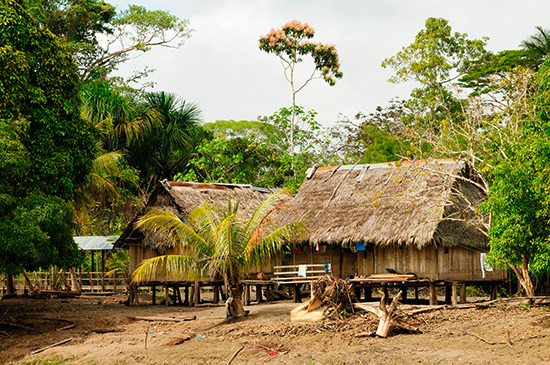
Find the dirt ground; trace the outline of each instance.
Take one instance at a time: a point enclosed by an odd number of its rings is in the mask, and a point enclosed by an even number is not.
[[[289,322],[289,312],[297,305],[290,302],[282,302],[249,306],[250,317],[243,321],[228,324],[225,320],[225,307],[203,305],[197,308],[179,306],[149,305],[129,307],[122,304],[123,296],[94,297],[83,296],[73,299],[7,299],[0,302],[0,363],[20,364],[227,364],[232,359],[231,364],[478,364],[550,364],[550,308],[497,303],[485,309],[447,309],[419,314],[408,319],[409,324],[419,327],[421,334],[396,334],[386,339],[370,337],[355,338],[356,334],[375,329],[377,322],[371,315],[358,315],[342,321],[330,321],[314,324],[298,324]],[[129,316],[184,318],[196,316],[195,320],[180,322],[152,322],[128,319]],[[70,338],[69,342],[31,356],[32,351]],[[188,340],[176,345],[168,343],[187,336]],[[21,327],[14,327],[9,323],[16,323]]]

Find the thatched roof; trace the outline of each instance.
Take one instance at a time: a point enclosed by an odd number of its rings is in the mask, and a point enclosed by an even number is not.
[[[372,243],[376,245],[387,245],[391,244],[406,245],[413,244],[420,248],[427,244],[459,245],[477,249],[486,249],[487,239],[484,229],[484,218],[475,210],[486,197],[481,188],[475,185],[481,181],[471,174],[469,166],[464,161],[444,160],[399,163],[388,163],[354,166],[326,167],[318,168],[303,182],[296,197],[284,203],[287,209],[283,219],[284,223],[299,219],[303,221],[310,231],[309,242],[313,244],[319,243],[344,244],[355,242]]]
[[[244,219],[249,219],[258,207],[274,190],[264,188],[258,188],[241,184],[219,184],[184,182],[169,182],[164,180],[158,183],[148,198],[145,205],[130,223],[115,244],[115,247],[120,247],[130,242],[141,240],[144,245],[171,247],[172,243],[168,240],[163,240],[158,237],[144,237],[143,233],[135,227],[139,218],[153,208],[169,211],[184,219],[194,209],[207,202],[215,204],[221,208],[227,207],[229,199],[233,203],[239,202],[239,213]]]

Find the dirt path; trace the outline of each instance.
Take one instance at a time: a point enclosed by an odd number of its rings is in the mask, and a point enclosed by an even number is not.
[[[485,309],[444,310],[416,315],[414,321],[422,329],[422,334],[399,334],[386,339],[372,338],[355,338],[355,334],[374,328],[377,322],[371,317],[357,317],[343,321],[314,324],[297,324],[289,322],[289,311],[297,305],[287,302],[250,306],[250,319],[235,323],[224,323],[225,310],[223,306],[194,308],[157,306],[127,307],[119,303],[122,297],[94,297],[65,300],[52,299],[46,300],[15,299],[5,300],[0,305],[1,322],[17,323],[28,328],[16,328],[0,324],[0,363],[19,363],[43,364],[42,360],[54,360],[62,364],[226,364],[242,346],[231,364],[408,364],[412,363],[433,364],[550,364],[550,311],[545,307],[531,308],[500,305]],[[196,320],[181,322],[151,322],[130,320],[128,316],[156,316],[182,318],[196,315]],[[31,351],[72,337],[70,342],[35,355],[30,355]],[[191,337],[179,345],[168,345],[172,340]],[[71,324],[75,324],[74,328],[58,330]],[[144,343],[147,331],[147,349]]]

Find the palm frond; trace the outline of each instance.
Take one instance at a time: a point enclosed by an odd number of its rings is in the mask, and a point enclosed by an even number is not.
[[[198,263],[195,257],[182,255],[165,255],[152,258],[143,262],[134,272],[132,275],[132,283],[138,283],[157,280],[172,281],[180,281],[198,279],[201,275],[200,263]]]

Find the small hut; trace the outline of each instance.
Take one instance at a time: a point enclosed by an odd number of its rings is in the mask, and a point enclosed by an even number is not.
[[[259,205],[274,191],[270,189],[253,187],[249,185],[235,184],[219,184],[184,182],[169,182],[165,180],[159,182],[151,193],[141,211],[134,217],[116,243],[114,247],[128,247],[130,256],[130,272],[134,271],[144,260],[161,255],[181,253],[175,250],[173,242],[167,239],[161,239],[157,236],[151,235],[146,235],[136,227],[137,222],[142,215],[154,208],[169,211],[184,219],[192,210],[207,202],[217,205],[222,208],[227,206],[229,199],[233,203],[239,202],[239,213],[245,218],[250,218]],[[161,277],[156,281],[164,281]]]
[[[505,279],[505,274],[499,270],[487,271],[483,264],[483,254],[488,252],[487,217],[477,211],[481,202],[486,199],[481,178],[473,173],[467,162],[453,160],[433,160],[348,166],[313,168],[301,186],[296,197],[286,202],[284,222],[300,219],[305,223],[310,233],[308,247],[297,247],[293,254],[283,258],[283,265],[318,264],[330,263],[334,275],[344,278],[387,273],[413,273],[420,277],[443,281],[487,281]]]

